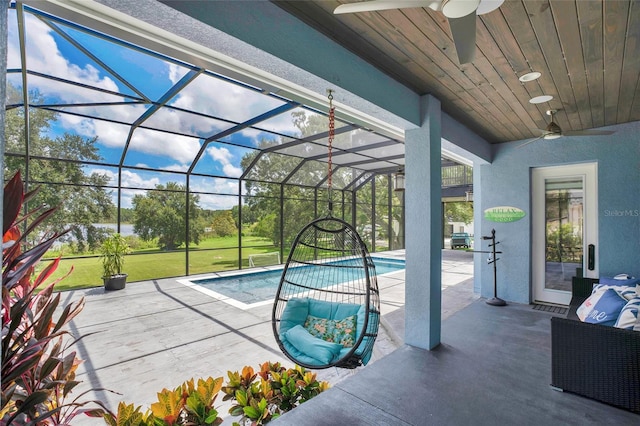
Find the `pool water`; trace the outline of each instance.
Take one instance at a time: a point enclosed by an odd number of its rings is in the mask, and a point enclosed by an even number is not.
[[[268,300],[272,300],[275,296],[282,274],[282,269],[267,271],[249,273],[224,277],[209,278],[189,280],[190,284],[197,286],[196,289],[206,289],[229,298],[246,305],[252,304]],[[372,257],[376,268],[376,275],[380,275],[405,269],[405,263],[403,260]],[[327,282],[326,285],[335,284]]]

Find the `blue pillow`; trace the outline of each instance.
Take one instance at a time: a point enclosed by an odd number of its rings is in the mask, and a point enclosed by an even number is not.
[[[304,354],[320,361],[328,365],[332,361],[334,357],[338,355],[343,348],[341,344],[334,343],[325,341],[319,338],[313,336],[305,329],[301,325],[297,325],[286,332],[282,335],[286,340],[298,350]]]
[[[614,286],[628,286],[630,287],[635,286],[640,283],[640,278],[636,278],[630,277],[627,279],[617,279],[613,277],[599,277],[599,283],[602,284]]]
[[[613,289],[607,289],[604,291],[598,291],[589,296],[581,306],[577,310],[578,317],[585,322],[604,325],[614,325],[622,309],[627,303],[626,299]]]
[[[632,330],[637,323],[640,309],[640,297],[631,300],[623,307],[614,325],[614,327]]]

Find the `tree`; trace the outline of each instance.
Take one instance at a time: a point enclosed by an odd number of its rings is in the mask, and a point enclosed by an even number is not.
[[[211,226],[213,228],[213,232],[214,236],[223,237],[234,235],[238,232],[231,210],[227,210],[221,211],[214,212],[214,217]]]
[[[250,180],[246,181],[247,196],[242,210],[243,222],[247,222],[247,214],[251,215],[257,225],[252,231],[257,235],[271,238],[276,246],[280,246],[280,212],[281,184],[301,161],[298,157],[269,153],[263,154],[255,165],[253,162],[257,153],[253,152],[244,156],[240,164],[245,171],[251,165]],[[292,242],[296,234],[309,222],[314,219],[315,207],[312,203],[315,197],[314,189],[325,177],[328,169],[325,162],[307,162],[296,174],[295,184],[284,185],[284,200],[282,200],[282,212],[284,216],[284,225],[283,236],[285,245]],[[318,115],[308,116],[303,110],[293,114],[294,125],[299,129],[301,138],[328,131],[328,120],[326,116]],[[370,185],[365,185],[359,196],[358,213],[362,219],[357,221],[360,225],[371,223],[372,213],[372,190]],[[388,199],[388,184],[382,183],[376,186],[376,204],[385,206],[383,214],[376,214],[376,223],[385,233],[388,228],[389,215],[386,207]],[[353,181],[355,177],[352,170],[345,168],[338,168],[333,175],[334,188],[342,188]],[[334,145],[346,147],[357,143],[358,133],[348,132],[336,136]],[[319,189],[317,215],[322,216],[328,212],[328,197],[326,189]],[[341,197],[336,194],[340,191],[334,190],[333,201],[333,215],[341,216]],[[259,145],[260,150],[282,143],[277,140],[262,140]],[[401,217],[401,209],[393,208],[391,220],[399,221]],[[347,221],[351,222],[350,207],[347,203],[345,207]],[[396,207],[401,203],[397,197],[392,197],[393,203]],[[395,228],[392,228],[393,238],[397,238]],[[382,181],[386,181],[384,177],[380,177]]]
[[[148,241],[157,238],[159,248],[167,250],[173,250],[186,243],[186,190],[185,186],[174,182],[170,182],[165,185],[157,184],[155,190],[148,191],[146,195],[135,195],[132,201],[134,213],[134,232],[144,240]],[[197,204],[200,199],[197,195],[189,194],[189,242],[198,244],[201,236],[204,231],[204,227],[200,219],[201,209]]]
[[[451,202],[445,203],[445,210],[444,214],[447,219],[452,222],[462,222],[469,225],[473,220],[473,203],[462,201],[464,202]]]
[[[60,232],[68,227],[71,231],[59,241],[73,242],[78,253],[96,249],[106,234],[107,229],[95,225],[112,216],[115,208],[108,190],[104,188],[109,181],[107,176],[96,173],[88,174],[84,172],[82,163],[88,161],[97,162],[103,160],[97,148],[98,137],[88,138],[66,132],[56,138],[49,136],[50,130],[58,118],[58,114],[52,111],[39,108],[30,108],[28,124],[29,142],[28,151],[30,156],[28,171],[25,165],[26,149],[24,108],[19,106],[6,111],[6,145],[5,152],[13,154],[4,156],[4,176],[10,176],[20,169],[26,181],[36,183],[31,187],[40,186],[38,194],[29,204],[30,211],[40,205],[54,206],[61,205],[55,215],[50,218],[48,225],[51,231]],[[18,90],[9,84],[7,86],[8,105],[20,105],[22,101]],[[37,91],[29,92],[30,104],[43,104],[43,99]],[[34,235],[32,243],[38,237]]]

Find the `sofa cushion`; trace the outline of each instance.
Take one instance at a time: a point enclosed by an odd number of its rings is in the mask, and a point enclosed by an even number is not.
[[[596,291],[583,302],[577,310],[578,317],[584,322],[606,325],[613,325],[618,317],[622,309],[628,301],[615,290],[610,288],[606,289],[602,288]]]
[[[640,308],[640,296],[630,300],[622,309],[614,325],[614,327],[632,330],[638,321],[639,314]]]

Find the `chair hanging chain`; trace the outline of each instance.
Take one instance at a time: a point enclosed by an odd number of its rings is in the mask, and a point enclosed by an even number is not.
[[[332,146],[334,138],[335,132],[335,109],[333,105],[333,90],[328,89],[329,111],[329,122],[328,145],[328,181],[329,215],[332,215],[333,205],[332,182]]]

